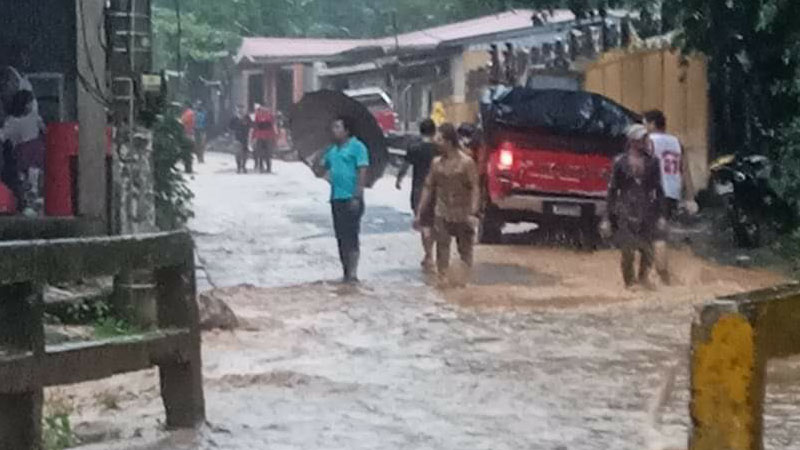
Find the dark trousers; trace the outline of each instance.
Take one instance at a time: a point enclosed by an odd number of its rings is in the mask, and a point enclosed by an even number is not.
[[[651,240],[639,238],[633,238],[625,241],[621,243],[620,247],[622,254],[622,260],[621,262],[624,282],[626,286],[630,287],[637,282],[647,282],[649,274],[654,264],[654,245]],[[640,253],[640,263],[638,277],[635,271],[635,255],[637,251]]]
[[[237,173],[246,173],[246,166],[249,155],[247,142],[239,142],[240,148],[237,149],[236,158],[237,169]]]
[[[462,261],[467,267],[472,267],[473,263],[473,251],[475,235],[475,231],[472,225],[468,222],[453,222],[445,221],[443,218],[437,217],[434,223],[434,233],[436,244],[436,248],[437,268],[440,275],[444,275],[450,264],[450,248],[453,236],[455,237],[459,254]]]
[[[332,211],[335,234],[337,240],[340,259],[343,268],[345,280],[350,281],[357,279],[357,271],[360,254],[360,239],[359,239],[361,219],[364,213],[365,207],[363,199],[353,199],[351,200],[336,200],[332,201]]]
[[[255,142],[254,156],[257,170],[263,173],[265,169],[270,174],[272,171],[272,160],[274,145],[273,141],[266,139],[260,139]]]

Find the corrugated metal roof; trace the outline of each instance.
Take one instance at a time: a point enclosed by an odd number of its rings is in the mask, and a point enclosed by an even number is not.
[[[452,42],[478,38],[495,34],[532,28],[533,24],[532,18],[536,11],[528,9],[518,9],[427,29],[379,39],[362,39],[348,40],[292,38],[245,38],[236,58],[237,63],[246,59],[254,62],[258,60],[285,60],[289,59],[302,60],[314,59],[325,60],[342,53],[365,48],[381,47],[385,49],[394,48],[397,42],[404,49],[423,48],[432,48]],[[545,15],[548,23],[557,23],[575,20],[575,16],[568,10],[556,10],[548,12],[538,12]]]
[[[260,59],[281,59],[290,58],[303,59],[326,58],[364,45],[370,42],[369,40],[356,40],[292,38],[255,37],[257,38],[244,38],[235,60],[238,63],[245,59],[253,61]]]
[[[450,42],[479,37],[499,33],[525,29],[533,26],[532,18],[536,11],[528,9],[516,9],[505,12],[432,28],[399,35],[397,39],[401,47],[433,47]],[[556,23],[575,20],[574,14],[568,10],[556,10],[548,14],[548,23]],[[386,37],[378,41],[385,47],[391,47],[395,45],[395,37]]]

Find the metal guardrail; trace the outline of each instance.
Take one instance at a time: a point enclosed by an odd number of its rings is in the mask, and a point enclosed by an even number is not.
[[[744,294],[707,303],[699,310],[692,327],[691,382],[691,402],[690,409],[693,425],[690,441],[690,450],[763,450],[763,410],[766,382],[767,360],[800,354],[800,286],[796,284]]]
[[[166,426],[173,428],[192,428],[205,420],[205,407],[202,379],[201,346],[194,269],[194,245],[189,233],[169,233],[126,237],[0,242],[0,449],[35,450],[40,449],[43,399],[43,388],[100,379],[122,373],[159,366],[162,397],[166,412]],[[140,335],[101,341],[49,346],[44,341],[42,284],[111,275],[132,270],[153,270],[157,284],[158,329]]]

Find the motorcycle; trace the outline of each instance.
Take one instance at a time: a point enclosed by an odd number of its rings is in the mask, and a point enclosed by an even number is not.
[[[715,192],[722,200],[725,206],[727,217],[733,231],[734,241],[737,246],[751,248],[763,245],[769,235],[789,233],[797,227],[798,217],[796,208],[778,195],[770,185],[769,181],[772,171],[772,162],[766,156],[760,155],[739,156],[733,155],[725,155],[715,160],[710,166],[712,186]]]

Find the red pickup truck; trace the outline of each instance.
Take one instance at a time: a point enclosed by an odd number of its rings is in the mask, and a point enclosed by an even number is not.
[[[364,105],[372,114],[383,131],[385,136],[398,131],[399,119],[398,115],[394,109],[394,105],[390,97],[383,89],[374,87],[360,89],[346,90],[344,94],[356,100]]]
[[[491,104],[483,106],[482,113],[485,138],[479,161],[482,174],[484,196],[483,215],[479,236],[482,243],[496,243],[501,239],[503,224],[534,221],[540,228],[578,234],[581,242],[596,243],[598,218],[606,213],[606,196],[613,158],[624,150],[624,130],[639,119],[636,114],[604,97],[586,92],[514,88],[494,98]]]

